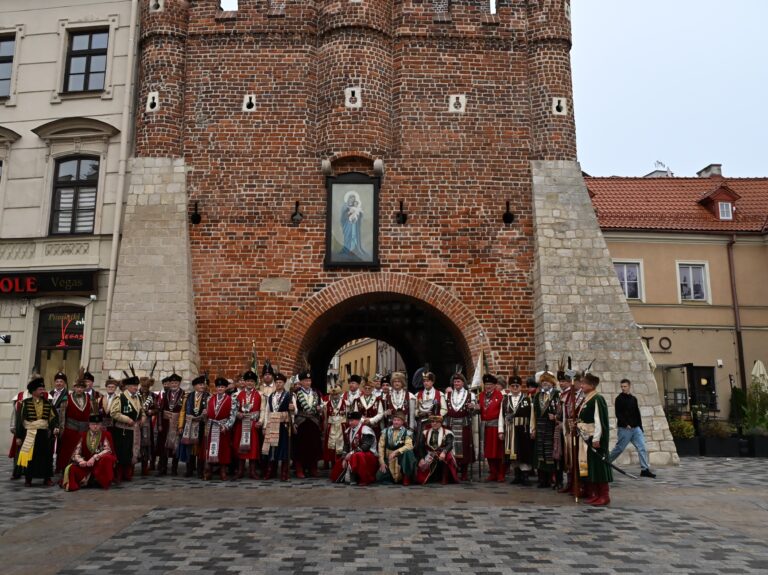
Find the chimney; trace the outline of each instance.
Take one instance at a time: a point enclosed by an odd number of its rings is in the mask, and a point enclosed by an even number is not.
[[[722,164],[710,164],[698,172],[697,173],[697,177],[701,178],[722,177]]]

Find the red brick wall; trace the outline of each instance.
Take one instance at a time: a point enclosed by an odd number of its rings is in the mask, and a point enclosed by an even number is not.
[[[473,355],[481,349],[491,353],[492,368],[510,373],[512,364],[533,368],[532,268],[533,254],[530,160],[540,155],[569,159],[575,146],[571,124],[561,126],[531,105],[531,90],[570,89],[570,76],[562,76],[569,46],[561,42],[529,50],[529,11],[547,10],[545,1],[499,1],[499,15],[490,17],[486,1],[455,1],[445,17],[427,0],[364,0],[362,6],[339,0],[289,1],[277,17],[263,0],[241,0],[235,18],[222,18],[215,1],[191,3],[184,58],[175,49],[162,56],[175,63],[155,64],[162,43],[144,28],[141,94],[183,69],[182,120],[139,117],[138,155],[174,155],[172,123],[177,123],[187,164],[189,202],[199,201],[204,222],[190,228],[197,326],[203,368],[240,370],[255,337],[260,357],[270,356],[289,366],[298,362],[313,320],[346,297],[341,285],[349,285],[361,271],[324,269],[326,193],[320,160],[333,158],[336,174],[350,170],[370,171],[373,158],[381,157],[387,166],[380,197],[380,272],[365,273],[367,289],[378,291],[400,273],[425,300],[463,329]],[[343,87],[362,85],[363,110],[344,109]],[[290,293],[260,293],[263,278],[290,278]],[[467,113],[449,114],[448,94],[467,94]],[[255,112],[240,111],[245,93],[257,94]],[[297,200],[306,219],[297,227],[288,222]],[[410,217],[404,227],[394,223],[400,199]],[[501,221],[507,200],[517,220],[509,227]],[[173,9],[163,17],[180,24],[186,16]],[[558,34],[567,34],[567,23],[557,19]]]

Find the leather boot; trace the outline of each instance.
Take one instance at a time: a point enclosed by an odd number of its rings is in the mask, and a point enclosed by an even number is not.
[[[513,478],[511,482],[509,483],[512,484],[517,485],[522,484],[522,480],[521,471],[518,467],[513,470]]]
[[[152,457],[149,462],[149,470],[151,471],[155,471],[156,469],[155,461],[155,457]]]
[[[125,466],[123,476],[124,480],[128,482],[132,481],[135,469],[133,464],[127,466]]]
[[[545,471],[539,471],[538,474],[539,481],[538,484],[538,488],[546,488],[550,487],[550,473]]]
[[[500,460],[496,460],[497,475],[496,482],[504,482],[506,475],[506,468],[504,462]]]
[[[245,460],[241,459],[238,462],[237,472],[235,476],[235,479],[239,480],[243,478],[245,473]]]
[[[411,478],[407,475],[403,475],[402,481],[402,485],[405,486],[410,486],[411,484]]]
[[[303,467],[303,463],[299,461],[294,461],[295,474],[296,478],[301,479],[305,479],[305,476]]]
[[[171,475],[176,476],[178,475],[178,464],[179,462],[177,458],[173,458],[172,461]]]
[[[318,467],[317,466],[317,462],[314,462],[310,464],[309,471],[310,477],[316,478],[319,477]]]
[[[250,460],[249,463],[249,478],[255,480],[259,479],[259,477],[257,471],[257,462],[254,460]]]
[[[223,481],[228,481],[227,469],[227,465],[220,465],[220,479]]]
[[[610,504],[609,489],[609,484],[606,482],[596,484],[597,497],[591,501],[590,505],[597,506],[606,506]]]
[[[284,460],[281,464],[280,473],[280,481],[288,481],[289,477],[289,470],[290,466],[289,462],[285,461]],[[302,476],[303,478],[303,474],[302,472]]]
[[[211,469],[211,465],[207,463],[203,476],[203,480],[207,481],[211,479],[212,474]]]
[[[441,481],[440,480],[441,485],[447,485],[449,481],[449,470],[447,465],[446,463],[443,467]]]
[[[527,487],[530,486],[529,477],[529,471],[527,470],[520,470],[520,477],[521,479],[520,484]]]
[[[573,493],[573,486],[569,475],[565,486],[558,490],[558,493],[571,494]]]
[[[275,465],[273,462],[269,462],[263,475],[264,480],[270,480],[274,478],[275,476]]]
[[[167,475],[168,469],[168,460],[167,456],[160,456],[158,463],[158,475],[163,476]],[[144,475],[144,465],[142,468],[142,475]]]
[[[497,476],[496,465],[495,460],[491,459],[486,459],[489,470],[489,475],[485,478],[485,482],[491,482],[496,481]]]
[[[591,504],[598,496],[597,489],[597,485],[593,483],[589,482],[585,482],[585,496],[584,503]]]
[[[189,478],[193,476],[193,475],[196,470],[196,460],[195,456],[190,456],[186,464],[185,477]]]
[[[146,460],[142,460],[141,465],[141,476],[148,476],[149,474],[149,462]],[[131,472],[131,477],[133,474],[133,472]]]
[[[461,474],[460,479],[463,483],[464,482],[468,481],[468,465],[462,463],[461,468]]]

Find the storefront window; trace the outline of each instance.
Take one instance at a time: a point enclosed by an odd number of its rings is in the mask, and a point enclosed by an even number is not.
[[[47,308],[40,311],[37,342],[36,363],[48,386],[52,384],[54,374],[61,370],[67,374],[70,384],[74,380],[81,365],[81,361],[85,322],[83,307],[68,307]]]

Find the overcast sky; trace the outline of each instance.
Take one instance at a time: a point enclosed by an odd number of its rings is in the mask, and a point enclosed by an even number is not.
[[[691,176],[710,163],[722,163],[725,177],[768,176],[768,0],[572,0],[574,97],[579,157],[583,170],[595,176],[641,176],[653,170],[655,161],[665,162],[677,176]]]

